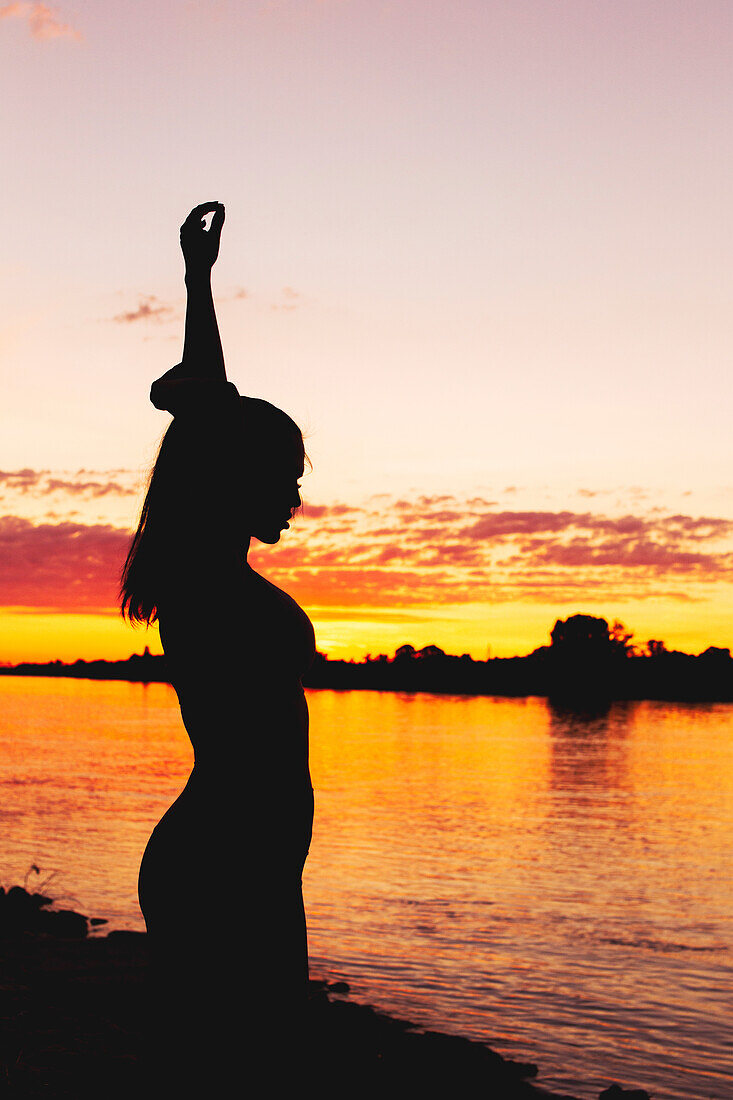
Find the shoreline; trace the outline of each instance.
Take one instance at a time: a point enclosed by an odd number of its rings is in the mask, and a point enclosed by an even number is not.
[[[600,691],[554,691],[546,683],[522,686],[496,685],[480,689],[471,689],[457,685],[445,686],[410,683],[405,685],[364,683],[345,677],[331,681],[316,682],[306,678],[302,685],[307,690],[328,690],[340,692],[368,691],[391,694],[424,694],[446,697],[477,698],[543,698],[553,705],[567,710],[593,713],[608,708],[612,703],[663,702],[697,705],[729,704],[733,702],[733,678],[723,690],[715,691],[673,690],[644,690],[636,692],[625,692],[611,689]],[[28,679],[37,678],[136,683],[146,686],[154,683],[172,686],[167,676],[144,673],[136,675],[124,670],[119,673],[105,669],[44,666],[0,666],[0,676]],[[87,662],[92,666],[106,662]]]
[[[147,960],[146,933],[115,931],[91,938],[61,939],[45,934],[25,934],[17,941],[0,943],[0,1013],[3,1037],[0,1070],[8,1098],[27,1100],[45,1097],[61,1100],[139,1095],[144,1083],[141,1054],[144,1039],[140,1016],[144,1002]],[[485,1095],[520,1100],[578,1100],[566,1094],[551,1093],[531,1083],[538,1067],[506,1060],[479,1042],[426,1030],[345,998],[346,984],[312,978],[308,986],[313,1062],[308,1072],[318,1084],[331,1080],[337,1090],[357,1082],[364,1092],[401,1095],[408,1088],[424,1094],[441,1079],[447,1087],[483,1088]],[[244,989],[239,1004],[256,1008],[256,990]],[[288,1057],[287,1037],[283,1037],[282,1054]]]
[[[91,921],[76,912],[50,910],[51,900],[16,887],[0,896],[0,1079],[10,1100],[79,1100],[144,1095],[142,1012],[146,990],[147,937],[145,932],[117,931],[89,936]],[[397,1096],[480,1095],[497,1100],[578,1100],[570,1094],[552,1092],[534,1083],[539,1067],[506,1059],[483,1043],[428,1029],[348,999],[348,984],[311,977],[309,985],[309,1063],[304,1072],[304,1085],[310,1080],[321,1096],[370,1095]],[[624,1090],[615,1084],[598,1095],[604,1100],[649,1100],[644,1090]],[[247,1010],[257,1010],[257,990],[245,987],[237,998],[245,1029]],[[243,1071],[246,1078],[246,1033],[242,1049]],[[282,1055],[288,1057],[288,1040],[282,1036]]]
[[[733,702],[733,659],[729,648],[711,645],[696,655],[668,649],[663,640],[649,640],[644,649],[630,642],[634,635],[616,620],[611,627],[604,618],[578,613],[563,620],[558,619],[550,632],[550,645],[541,645],[525,656],[474,658],[468,653],[450,654],[432,643],[417,649],[411,644],[400,645],[392,656],[367,654],[363,660],[330,659],[327,653],[316,650],[312,663],[302,677],[303,687],[339,690],[368,690],[476,696],[545,697],[554,705],[598,708],[620,700],[652,700],[702,702]],[[134,682],[170,682],[165,654],[153,654],[146,644],[142,654],[133,654],[125,660],[79,659],[68,665],[59,659],[39,663],[27,662],[0,665],[0,674],[66,676],[88,679],[116,679]]]

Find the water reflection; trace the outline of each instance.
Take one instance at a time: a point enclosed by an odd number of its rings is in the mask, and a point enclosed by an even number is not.
[[[553,789],[578,793],[589,788],[604,791],[625,790],[628,785],[628,764],[626,758],[626,744],[630,731],[635,703],[628,701],[574,707],[551,700],[548,704],[548,731],[550,739],[550,782]]]
[[[733,870],[729,842],[733,804],[733,707],[621,702],[589,713],[536,699],[459,698],[367,692],[311,691],[312,768],[317,798],[316,828],[305,883],[314,969],[348,978],[361,996],[433,1026],[475,1035],[522,1059],[539,1062],[546,1085],[591,1098],[612,1078],[647,1087],[659,1099],[727,1096],[716,1075],[730,1068],[727,1027]],[[89,914],[111,917],[114,927],[142,927],[135,896],[137,865],[150,829],[185,781],[191,757],[173,693],[164,685],[0,678],[0,819],[3,837],[1,878],[19,882],[33,861],[45,871],[59,869],[58,883]]]

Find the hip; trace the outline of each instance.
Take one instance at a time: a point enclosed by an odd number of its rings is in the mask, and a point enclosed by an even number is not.
[[[272,792],[266,797],[261,790],[239,790],[235,796],[228,796],[219,788],[212,790],[205,784],[188,782],[186,788],[166,812],[153,830],[143,856],[141,874],[155,865],[161,870],[166,866],[174,873],[186,872],[186,878],[203,874],[226,874],[227,870],[238,873],[245,868],[262,872],[297,868],[298,878],[310,848],[314,813],[313,788],[308,784],[307,789],[285,792]]]

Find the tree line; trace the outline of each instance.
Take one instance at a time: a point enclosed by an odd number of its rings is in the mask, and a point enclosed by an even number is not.
[[[643,647],[634,643],[632,633],[620,622],[578,613],[555,623],[550,635],[550,644],[539,647],[525,657],[474,659],[468,654],[450,655],[434,644],[418,649],[409,644],[398,647],[393,657],[368,655],[363,661],[332,660],[320,651],[303,681],[305,687],[349,690],[362,689],[438,693],[524,696],[535,695],[563,700],[660,699],[699,701],[733,701],[733,661],[729,649],[711,646],[697,656],[669,649],[661,639],[649,639]],[[0,673],[19,675],[67,676],[96,679],[120,679],[143,682],[168,682],[164,656],[151,655],[147,646],[144,653],[119,662],[79,660],[73,663],[23,664],[0,668]]]

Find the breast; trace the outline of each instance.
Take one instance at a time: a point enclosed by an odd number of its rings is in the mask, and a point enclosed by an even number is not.
[[[310,668],[315,656],[315,638],[312,623],[306,614],[292,597],[254,571],[250,571],[252,575],[243,586],[240,605],[240,622],[234,630],[240,629],[248,636],[248,640],[255,640],[258,650],[255,659],[265,665],[279,666],[282,671],[299,679]]]
[[[197,753],[203,743],[211,744],[212,730],[219,730],[222,737],[263,736],[276,741],[307,738],[307,710],[300,679],[315,657],[314,629],[307,615],[291,597],[250,569],[246,575],[219,579],[207,588],[207,597],[195,601],[170,598],[160,610],[160,631],[173,683],[179,698],[183,719]]]

